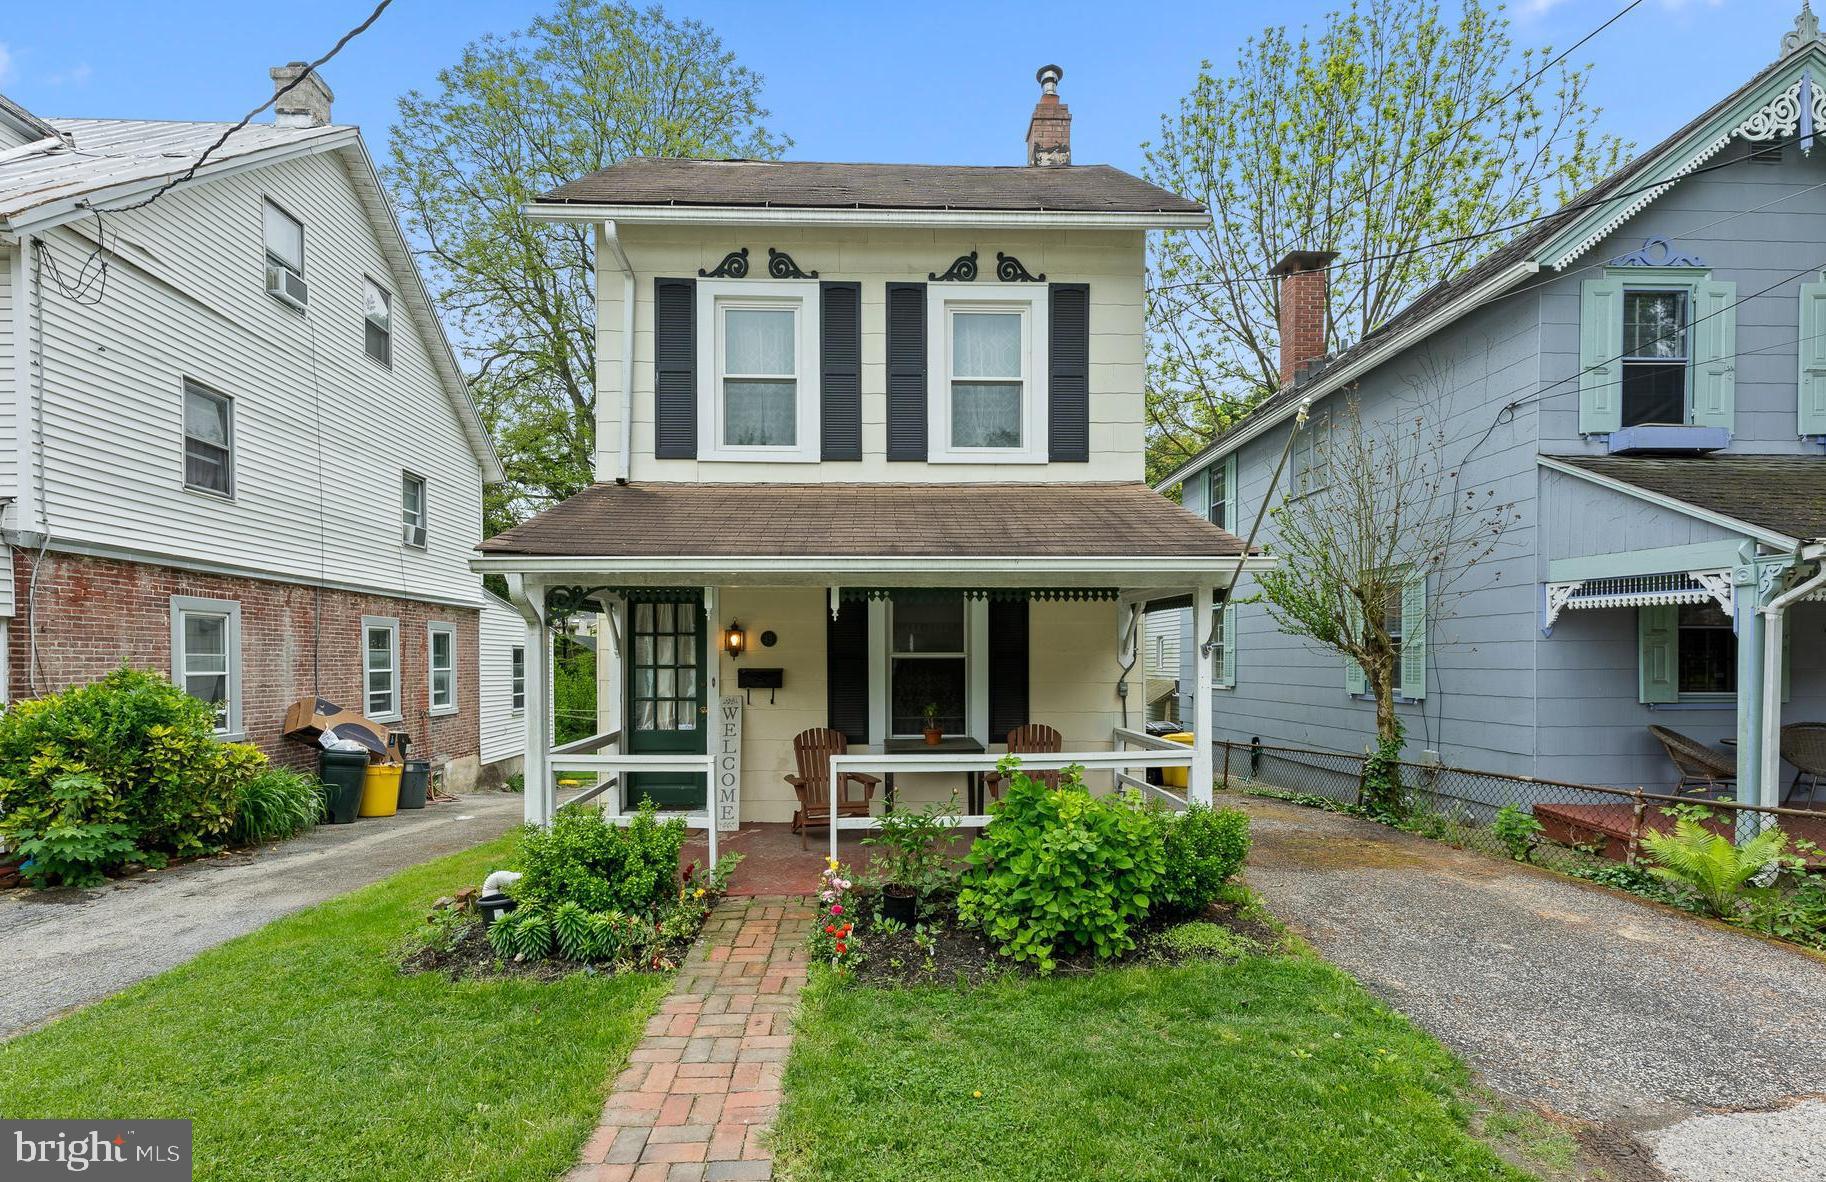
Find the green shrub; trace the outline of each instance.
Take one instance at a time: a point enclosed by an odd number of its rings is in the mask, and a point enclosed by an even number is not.
[[[1159,934],[1159,947],[1180,958],[1234,959],[1254,952],[1257,946],[1246,937],[1219,924],[1203,921],[1193,921],[1176,925]]]
[[[0,840],[25,857],[24,873],[34,885],[89,884],[131,860],[201,854],[219,847],[229,831],[240,785],[266,767],[264,757],[252,746],[222,743],[214,737],[212,708],[153,673],[122,669],[90,684],[12,705],[0,718]]]
[[[1655,864],[1649,872],[1661,880],[1687,889],[1711,914],[1723,918],[1736,918],[1747,898],[1746,887],[1780,858],[1787,836],[1778,828],[1766,829],[1740,846],[1711,830],[1692,816],[1677,816],[1672,834],[1649,830],[1642,835],[1643,846]]]
[[[1218,896],[1225,882],[1241,868],[1250,846],[1248,815],[1237,809],[1216,809],[1195,802],[1177,816],[1163,815],[1164,867],[1158,890],[1157,907],[1170,914],[1195,915],[1203,912]]]
[[[994,818],[972,845],[958,903],[960,919],[978,925],[1003,953],[1050,972],[1058,955],[1087,951],[1101,958],[1117,956],[1135,947],[1132,928],[1152,906],[1165,861],[1160,818],[1129,793],[1094,798],[1083,786],[1081,768],[1066,768],[1056,790],[1018,771],[1018,759],[1009,756],[999,766],[1011,777],[1005,798],[993,808]]]
[[[512,886],[511,895],[522,904],[550,910],[571,901],[590,913],[612,910],[645,915],[673,899],[679,870],[679,853],[687,834],[682,817],[660,822],[650,801],[624,827],[609,822],[598,810],[571,808],[559,810],[549,829],[531,825],[524,830],[521,843],[521,879]]]
[[[321,817],[324,805],[324,789],[315,777],[282,768],[270,768],[244,781],[238,788],[229,840],[236,844],[253,844],[281,840],[315,824]]]
[[[1491,831],[1515,861],[1529,862],[1543,830],[1541,822],[1530,811],[1512,803],[1503,806],[1492,821]]]

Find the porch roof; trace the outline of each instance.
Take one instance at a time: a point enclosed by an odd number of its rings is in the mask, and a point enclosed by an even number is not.
[[[1826,455],[1747,455],[1719,453],[1709,455],[1642,457],[1602,456],[1545,456],[1543,460],[1601,483],[1629,486],[1621,490],[1672,503],[1671,508],[1691,507],[1710,517],[1729,519],[1797,543],[1826,538]]]
[[[946,560],[968,559],[1233,560],[1243,553],[1243,541],[1136,482],[1038,483],[599,483],[478,546],[483,568],[513,568],[512,559],[735,559],[740,558]]]

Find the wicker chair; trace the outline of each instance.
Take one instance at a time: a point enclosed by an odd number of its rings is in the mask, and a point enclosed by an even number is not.
[[[1813,805],[1821,779],[1826,776],[1826,723],[1795,723],[1782,727],[1780,739],[1780,752],[1783,759],[1797,768],[1797,773],[1790,787],[1788,796],[1791,802],[1803,779],[1808,781],[1808,806]]]
[[[792,741],[798,773],[783,777],[794,789],[799,801],[791,828],[800,835],[802,848],[806,848],[806,829],[816,826],[829,827],[832,819],[832,800],[829,758],[847,753],[847,739],[843,732],[834,729],[819,728],[802,731]],[[879,778],[859,772],[845,772],[834,809],[839,817],[867,816]],[[850,797],[846,791],[851,783],[860,786],[864,794],[860,800]]]
[[[1062,751],[1062,735],[1055,729],[1042,724],[1026,724],[1009,730],[1007,738],[1007,751],[1012,754],[1055,754]],[[999,800],[1005,778],[998,772],[989,772],[984,775],[984,787],[990,797]],[[1059,770],[1041,770],[1028,773],[1033,779],[1040,780],[1055,788],[1059,785],[1060,774]]]
[[[1675,788],[1675,796],[1689,792],[1708,797],[1734,788],[1736,777],[1736,764],[1733,758],[1683,734],[1660,726],[1652,725],[1647,729],[1660,744],[1681,775]]]

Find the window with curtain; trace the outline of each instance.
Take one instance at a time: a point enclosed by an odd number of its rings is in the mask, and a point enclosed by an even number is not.
[[[453,625],[434,623],[429,626],[429,670],[430,708],[433,713],[454,711],[456,707],[455,657],[456,632]]]
[[[1649,423],[1683,424],[1687,422],[1689,292],[1685,290],[1627,290],[1623,293],[1623,351],[1621,390],[1621,420],[1623,427]]]
[[[924,711],[929,704],[938,706],[937,725],[947,735],[967,732],[966,699],[967,676],[965,598],[961,595],[893,601],[890,610],[890,733],[902,736],[919,735],[925,728]]]
[[[797,441],[799,307],[787,305],[736,305],[720,307],[721,337],[720,366],[722,444],[733,447],[793,447]]]
[[[957,309],[950,312],[951,359],[950,370],[950,412],[951,446],[958,448],[1019,448],[1022,444],[1022,413],[1026,381],[1025,316],[1020,311],[985,311]]]
[[[281,267],[294,275],[302,276],[303,260],[303,224],[269,199],[264,204],[263,223],[265,250],[269,265]]]
[[[191,489],[232,496],[233,442],[232,399],[186,380],[184,390],[185,483]]]
[[[371,279],[364,279],[364,313],[365,349],[368,356],[384,365],[391,366],[391,297],[389,292]]]

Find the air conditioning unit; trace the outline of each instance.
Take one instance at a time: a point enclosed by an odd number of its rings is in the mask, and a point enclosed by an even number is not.
[[[406,522],[403,528],[403,540],[406,545],[417,548],[425,548],[427,541],[427,530],[425,525]]]
[[[303,310],[308,303],[308,285],[302,277],[286,268],[269,262],[266,268],[266,289],[269,294],[299,310]]]

